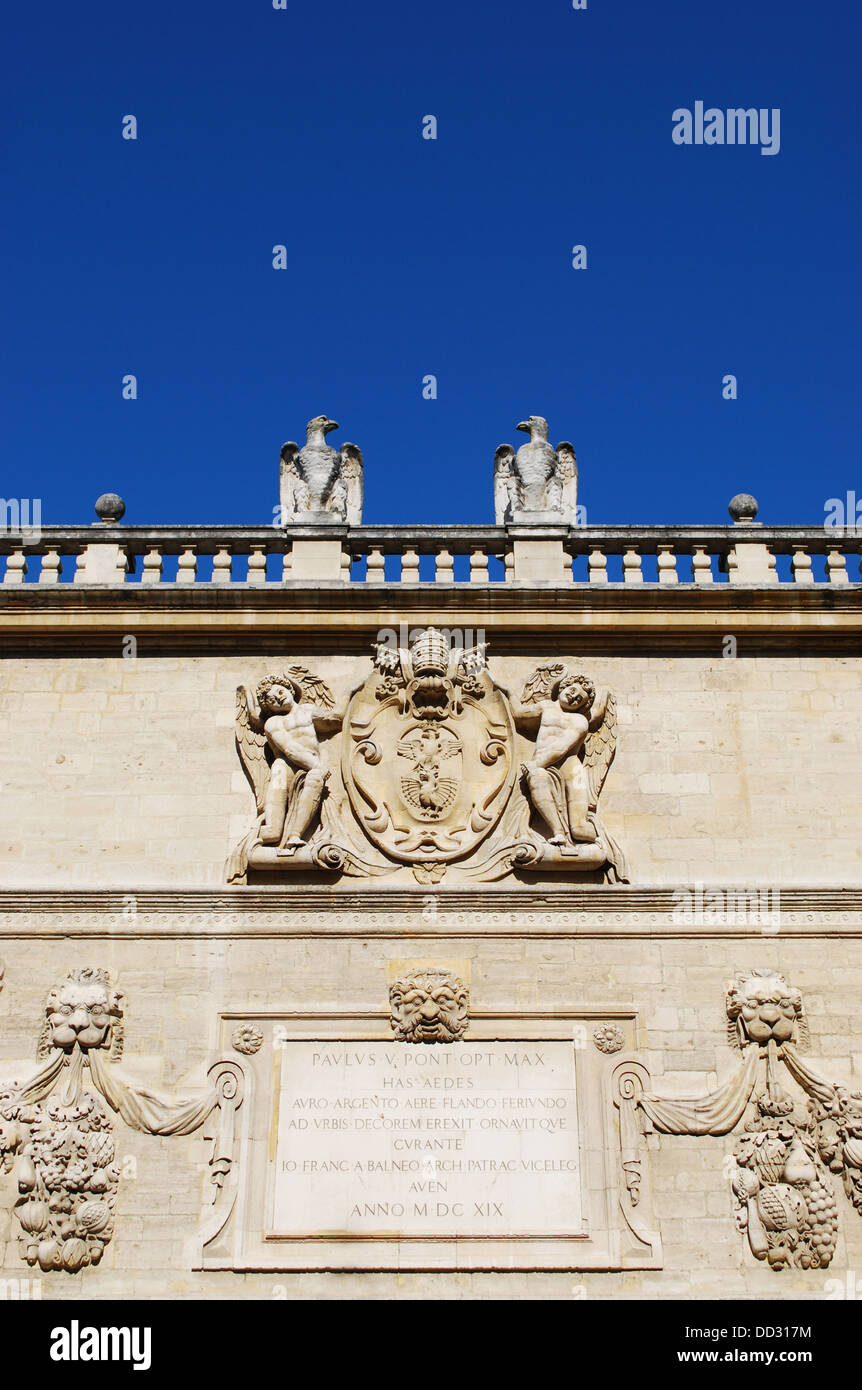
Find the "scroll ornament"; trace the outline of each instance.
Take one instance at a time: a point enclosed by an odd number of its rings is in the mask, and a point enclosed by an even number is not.
[[[643,1169],[641,1137],[654,1131],[665,1134],[722,1135],[730,1132],[750,1113],[734,1149],[733,1196],[737,1227],[746,1233],[751,1253],[774,1269],[789,1267],[812,1269],[827,1267],[836,1252],[837,1206],[831,1174],[841,1175],[845,1192],[856,1209],[862,1211],[862,1096],[822,1079],[800,1056],[796,1044],[807,1045],[808,1032],[801,994],[772,969],[740,973],[727,987],[728,1041],[742,1052],[743,1066],[726,1084],[706,1097],[685,1100],[661,1097],[648,1091],[648,1075],[639,1063],[622,1063],[616,1070],[614,1101],[620,1111],[621,1160],[629,1204],[637,1206]],[[805,1112],[781,1084],[780,1064],[809,1097]]]
[[[243,1099],[243,1072],[237,1062],[223,1061],[210,1068],[208,1090],[191,1100],[166,1100],[128,1081],[117,1066],[123,1050],[124,996],[111,988],[108,972],[90,967],[72,971],[48,996],[39,1049],[44,1064],[28,1082],[0,1090],[0,1170],[14,1173],[19,1195],[15,1208],[23,1260],[46,1271],[61,1269],[71,1273],[99,1262],[113,1233],[120,1174],[112,1127],[104,1101],[133,1129],[155,1135],[186,1135],[197,1131],[217,1108],[220,1114],[210,1161],[215,1203],[233,1160],[233,1116]],[[97,1093],[84,1088],[87,1077]]]

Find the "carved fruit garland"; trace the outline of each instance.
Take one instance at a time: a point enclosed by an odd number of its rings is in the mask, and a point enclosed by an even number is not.
[[[21,1142],[14,1169],[19,1195],[14,1211],[21,1229],[19,1237],[23,1259],[31,1266],[38,1264],[43,1271],[63,1269],[72,1274],[86,1266],[98,1264],[112,1235],[119,1178],[111,1126],[99,1099],[85,1091],[74,1104],[64,1104],[55,1099],[27,1106],[10,1101],[1,1108],[3,1119],[19,1125]]]

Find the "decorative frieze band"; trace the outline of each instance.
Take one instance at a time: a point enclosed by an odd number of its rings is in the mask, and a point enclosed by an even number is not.
[[[562,885],[552,890],[402,888],[328,891],[323,913],[319,889],[301,888],[168,889],[90,890],[0,890],[0,937],[211,937],[388,937],[410,932],[411,937],[467,936],[481,939],[499,937],[677,939],[862,937],[862,889],[783,888],[776,907],[776,890],[755,890],[759,903],[748,902],[747,912],[739,896],[743,890],[686,885],[678,889],[622,885],[581,888]],[[708,892],[723,893],[724,912],[709,907]],[[770,898],[763,912],[762,892]]]

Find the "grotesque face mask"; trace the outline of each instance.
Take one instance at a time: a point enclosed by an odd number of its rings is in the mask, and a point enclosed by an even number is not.
[[[448,1043],[460,1038],[466,1030],[468,1022],[468,992],[465,984],[451,970],[413,970],[394,982],[390,990],[392,1025],[397,1039],[414,1043]]]

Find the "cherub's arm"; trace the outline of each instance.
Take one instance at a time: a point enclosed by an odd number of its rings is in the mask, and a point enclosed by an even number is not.
[[[510,706],[516,727],[523,732],[532,733],[538,730],[541,723],[543,709],[542,705],[532,703],[524,706],[510,698]]]
[[[602,724],[604,720],[609,696],[609,691],[606,690],[601,700],[594,705],[589,721],[589,728],[591,732],[596,731]]]
[[[346,709],[341,711],[314,706],[310,711],[315,729],[322,733],[331,734],[341,731],[346,713]]]
[[[528,732],[537,729],[541,721],[543,704],[538,702],[527,704],[520,703],[509,688],[501,681],[495,678],[494,683],[497,688],[508,700],[514,721],[518,728]]]

